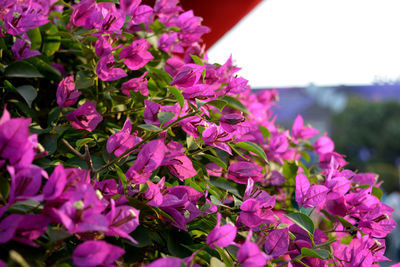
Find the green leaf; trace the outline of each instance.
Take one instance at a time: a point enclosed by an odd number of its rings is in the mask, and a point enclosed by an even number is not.
[[[287,217],[296,224],[303,229],[313,236],[314,234],[315,227],[313,222],[311,218],[308,216],[302,213],[296,212],[297,213],[285,214],[286,218]]]
[[[238,184],[233,184],[228,180],[224,178],[211,178],[208,182],[219,188],[227,191],[240,198],[242,197],[239,192],[237,188],[234,186]]]
[[[42,145],[43,145],[45,149],[49,154],[50,155],[54,153],[56,151],[57,147],[57,135],[51,134],[46,134],[42,136],[40,136],[39,140]]]
[[[271,137],[271,133],[270,132],[266,127],[259,125],[259,129],[261,132],[264,138],[268,138]]]
[[[220,166],[226,171],[227,171],[227,166],[223,161],[218,158],[208,154],[201,154],[201,156],[206,158]]]
[[[301,250],[301,255],[305,257],[310,256],[308,257],[318,258],[326,260],[328,259],[330,254],[328,250],[320,249],[311,249],[303,247]]]
[[[165,123],[169,121],[176,116],[175,115],[173,112],[168,111],[166,112],[159,112],[157,115],[158,118],[160,122],[161,126]]]
[[[354,225],[342,217],[340,216],[336,216],[342,225],[346,228],[353,228],[354,226]]]
[[[217,247],[217,250],[226,267],[233,267],[231,260],[230,260],[225,251],[225,250],[219,247]]]
[[[381,189],[377,187],[373,186],[372,189],[372,195],[376,196],[380,201],[383,195],[383,193]]]
[[[283,165],[283,174],[285,178],[289,179],[293,179],[295,178],[297,174],[298,166],[294,163],[290,163],[287,161],[285,161]]]
[[[47,236],[48,234],[49,240],[52,243],[65,239],[72,235],[67,231],[60,228],[52,227],[48,227],[46,231]]]
[[[195,97],[195,101],[198,108],[199,108],[205,104],[207,104],[207,102],[200,100],[196,98]]]
[[[58,35],[58,30],[56,26],[50,23],[45,25],[44,24],[45,33],[43,42],[42,53],[47,56],[51,56],[52,55],[60,48],[61,42],[61,36]]]
[[[181,109],[183,108],[184,104],[184,98],[180,90],[179,91],[176,87],[170,86],[168,87],[172,94],[174,95],[181,107]]]
[[[207,105],[211,105],[215,107],[219,110],[222,111],[222,110],[227,104],[227,102],[222,100],[216,99],[214,100],[212,100],[206,103]]]
[[[42,41],[41,33],[40,32],[39,27],[31,29],[27,32],[29,38],[31,42],[31,50],[36,50],[40,49],[40,48]]]
[[[2,197],[3,200],[5,201],[8,197],[10,189],[10,185],[5,176],[1,176],[0,179],[0,193]]]
[[[24,98],[29,107],[31,107],[32,103],[37,96],[37,92],[35,88],[33,86],[29,85],[24,85],[22,86],[16,88],[16,89],[20,95]]]
[[[301,157],[307,162],[311,161],[310,160],[310,156],[306,151],[302,151],[301,153]]]
[[[60,114],[61,114],[61,110],[58,106],[56,107],[55,107],[49,112],[48,117],[48,124],[49,126],[53,125],[53,121],[54,122],[58,119]]]
[[[229,96],[225,96],[221,98],[226,102],[229,107],[236,109],[243,112],[247,114],[251,114],[250,113],[246,107],[236,98]]]
[[[50,79],[59,82],[62,78],[61,73],[55,68],[43,60],[39,57],[33,57],[26,60],[33,65],[42,75],[48,79]]]
[[[84,71],[79,71],[76,76],[75,79],[75,87],[77,90],[87,88],[92,86],[94,82],[93,77],[92,78],[90,72]]]
[[[156,78],[163,81],[165,84],[169,84],[172,80],[172,77],[168,73],[163,70],[159,69],[146,65],[146,67],[149,71],[151,76],[152,75],[156,77],[154,78]]]
[[[40,202],[35,200],[26,200],[22,201],[19,201],[14,203],[8,210],[17,213],[26,213],[27,211],[31,211],[35,209],[39,209],[43,207],[42,206]]]
[[[30,266],[27,262],[19,253],[14,250],[10,250],[9,253],[9,259],[7,267],[8,266],[13,266],[26,267],[30,267]]]
[[[142,129],[154,132],[158,131],[162,131],[162,129],[161,128],[151,124],[143,124],[136,126]]]
[[[195,55],[190,54],[190,56],[195,64],[200,65],[204,65],[204,64],[201,58]]]
[[[116,170],[117,174],[119,177],[121,181],[123,188],[126,188],[127,180],[127,179],[124,173],[120,167],[116,164],[114,164],[114,166]]]
[[[154,21],[152,25],[150,25],[150,27],[153,31],[156,34],[160,33],[162,31],[166,28],[164,24],[160,21],[158,19]]]
[[[210,262],[210,267],[226,267],[226,264],[218,259],[219,258],[213,257],[211,257]]]
[[[234,145],[237,147],[242,148],[246,150],[250,151],[256,154],[262,158],[267,164],[268,162],[268,160],[266,155],[264,151],[261,147],[254,143],[249,141],[244,141],[246,142],[239,142]]]
[[[25,61],[16,61],[8,66],[5,71],[5,76],[8,77],[33,78],[43,78],[44,76],[31,64]]]
[[[79,150],[86,144],[90,144],[90,143],[95,145],[97,143],[92,139],[94,138],[82,138],[84,139],[80,139],[76,141],[77,150]]]

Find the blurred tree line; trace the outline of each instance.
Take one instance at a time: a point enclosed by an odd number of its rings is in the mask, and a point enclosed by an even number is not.
[[[351,96],[346,107],[341,113],[334,114],[333,121],[332,137],[335,143],[335,150],[340,153],[346,154],[349,162],[349,168],[363,172],[374,172],[380,174],[380,181],[384,181],[383,188],[387,194],[399,188],[400,153],[400,103],[396,101],[374,102],[362,98]]]

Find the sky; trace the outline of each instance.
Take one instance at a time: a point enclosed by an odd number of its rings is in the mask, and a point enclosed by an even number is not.
[[[400,0],[264,0],[222,38],[207,51],[210,63],[224,63],[231,54],[236,65],[242,68],[238,75],[248,79],[252,88],[291,87],[301,87],[313,84],[317,86],[362,85],[381,83],[394,83],[400,81]]]

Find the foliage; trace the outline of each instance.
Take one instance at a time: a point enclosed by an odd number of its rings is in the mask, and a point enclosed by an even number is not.
[[[276,126],[270,108],[277,96],[276,91],[264,91],[252,95],[246,79],[234,75],[238,70],[230,58],[222,65],[209,63],[201,42],[201,35],[209,31],[191,11],[184,12],[175,0],[158,0],[153,7],[142,5],[140,0],[103,1],[85,0],[71,5],[63,1],[10,1],[1,6],[1,99],[3,112],[0,122],[0,265],[45,266],[141,266],[237,266],[283,266],[368,266],[387,259],[383,256],[385,245],[383,239],[396,225],[391,218],[392,209],[380,202],[381,192],[375,176],[348,171],[343,156],[333,151],[333,144],[329,137],[320,137],[313,145],[309,140],[319,132],[304,124],[301,116],[297,117],[290,132]],[[310,159],[308,153],[317,153],[320,160],[308,169],[303,162]]]
[[[373,102],[360,98],[353,97],[349,99],[349,103],[344,111],[334,116],[333,121],[335,127],[333,130],[333,137],[337,151],[348,155],[349,168],[354,169],[358,169],[364,172],[377,172],[384,181],[383,187],[387,193],[395,190],[399,182],[398,177],[398,156],[400,153],[400,132],[397,126],[400,119],[400,104],[395,101]]]

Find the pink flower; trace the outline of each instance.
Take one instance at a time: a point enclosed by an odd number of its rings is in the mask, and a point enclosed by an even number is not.
[[[114,68],[115,62],[113,55],[110,53],[100,58],[96,70],[97,73],[99,78],[103,81],[111,81],[118,80],[122,78],[127,76],[127,75],[123,69],[119,68]]]
[[[137,78],[130,79],[130,80],[122,84],[121,89],[123,94],[130,96],[129,90],[130,92],[131,90],[136,92],[140,91],[142,94],[142,95],[146,96],[149,94],[147,86],[147,80],[145,77],[148,72],[146,71],[143,75]]]
[[[220,227],[221,219],[221,215],[219,212],[217,215],[217,224],[213,230],[208,234],[206,241],[209,246],[214,249],[216,249],[216,247],[225,247],[231,245],[234,240],[236,236],[237,230],[235,226],[228,224],[221,226]]]
[[[300,139],[309,139],[318,134],[320,132],[319,131],[313,128],[309,127],[304,127],[303,122],[303,118],[299,115],[298,115],[295,120],[294,125],[293,123],[292,133],[293,137],[295,140]]]
[[[334,150],[334,144],[332,140],[330,138],[325,135],[319,138],[318,138],[314,145],[315,153],[319,154],[323,154],[333,152]]]
[[[72,121],[72,126],[77,129],[81,129],[89,131],[92,132],[103,119],[101,115],[97,112],[96,107],[97,102],[92,102],[86,101],[84,104],[74,111],[66,115],[66,118],[68,121]]]
[[[267,262],[267,257],[262,251],[261,253],[260,249],[255,242],[250,241],[252,234],[252,233],[251,229],[245,241],[239,248],[237,255],[238,262],[241,264],[245,267],[258,267],[265,266]]]
[[[75,89],[74,76],[72,75],[61,80],[61,81],[58,86],[56,94],[57,102],[58,105],[62,108],[70,106],[76,103],[78,99],[81,94],[82,93]]]
[[[21,60],[36,56],[42,54],[37,50],[30,50],[31,46],[29,37],[24,33],[21,38],[16,39],[15,43],[13,44],[12,48],[11,48],[16,59],[17,60]]]
[[[236,162],[231,164],[228,169],[228,179],[230,179],[238,183],[243,184],[247,184],[249,178],[253,179],[255,181],[262,181],[263,174],[261,173],[262,167],[250,162],[249,162],[239,161],[241,162]]]
[[[107,142],[106,147],[108,153],[113,153],[118,157],[122,155],[125,151],[131,148],[142,140],[142,139],[132,134],[131,136],[132,125],[129,120],[128,118],[125,122],[121,131],[115,134],[111,135]]]
[[[110,266],[115,266],[112,264],[126,252],[123,249],[117,246],[106,243],[105,241],[98,240],[96,241],[87,241],[77,246],[72,255],[73,261],[74,264],[80,267]]]
[[[134,41],[133,41],[130,46],[126,47],[120,52],[119,56],[121,59],[125,59],[124,62],[127,67],[132,70],[136,70],[139,69],[144,66],[151,60],[154,58],[149,51],[146,50],[150,47],[150,43],[148,43],[146,39],[142,39]]]

